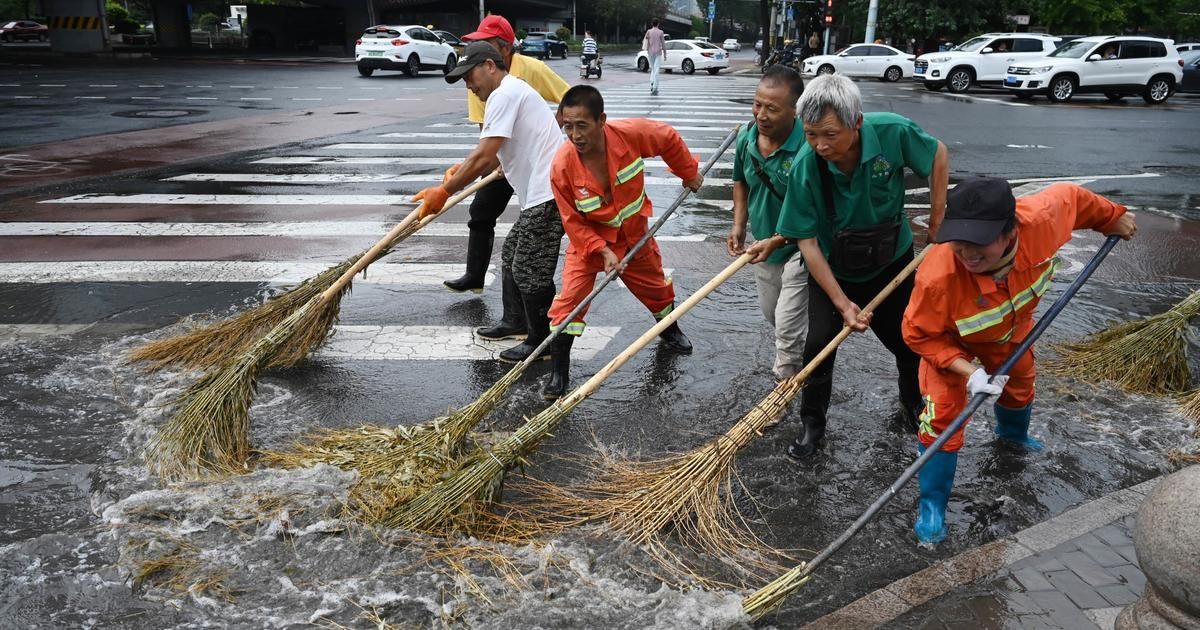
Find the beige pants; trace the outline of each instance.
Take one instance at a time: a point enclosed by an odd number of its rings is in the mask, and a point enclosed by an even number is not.
[[[803,368],[804,345],[808,326],[808,302],[807,289],[809,274],[799,251],[784,263],[776,264],[766,262],[753,265],[760,306],[765,318],[775,328],[776,344],[776,353],[773,371],[778,379],[788,379]]]

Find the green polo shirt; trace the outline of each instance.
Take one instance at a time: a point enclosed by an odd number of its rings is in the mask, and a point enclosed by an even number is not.
[[[733,169],[733,181],[745,183],[748,189],[747,207],[750,231],[756,240],[764,240],[775,236],[784,200],[772,193],[758,173],[759,167],[779,195],[786,195],[789,177],[796,156],[806,144],[802,125],[797,121],[791,133],[782,146],[768,156],[762,157],[757,145],[758,133],[756,124],[744,127],[737,138]],[[779,264],[785,263],[799,248],[793,244],[789,244],[775,250],[765,262]]]
[[[819,158],[807,144],[794,161],[782,213],[776,231],[784,237],[799,239],[816,238],[825,256],[829,256],[834,233],[847,228],[863,228],[899,218],[901,227],[893,262],[910,250],[913,239],[910,223],[904,213],[905,191],[903,170],[906,166],[920,176],[929,177],[939,142],[908,118],[892,113],[865,113],[861,131],[861,158],[857,168],[849,178],[831,163],[827,163],[832,176],[836,224],[830,225],[824,205],[818,168]],[[833,269],[835,277],[850,282],[862,282],[878,276],[882,268],[862,275],[848,275]]]

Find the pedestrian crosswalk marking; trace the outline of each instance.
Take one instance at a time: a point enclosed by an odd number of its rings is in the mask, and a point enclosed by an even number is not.
[[[137,237],[279,237],[284,238],[381,237],[394,227],[394,223],[379,221],[308,221],[286,222],[195,222],[181,223],[159,222],[12,222],[0,223],[0,237],[12,236]],[[449,237],[466,238],[470,232],[467,223],[434,222],[425,226],[410,238]],[[691,242],[706,240],[704,234],[658,236],[659,241]],[[497,238],[506,237],[513,223],[502,222],[496,224],[495,233]]]
[[[181,283],[247,282],[286,285],[297,284],[324,271],[338,262],[282,261],[63,261],[59,262],[40,261],[36,262],[0,262],[0,282],[41,284],[70,282]],[[391,263],[380,261],[369,267],[365,276],[357,276],[353,282],[357,284],[441,286],[444,279],[460,276],[463,267],[461,263]],[[485,278],[485,285],[490,285],[495,279],[494,269],[490,269]]]
[[[691,126],[671,125],[676,131],[694,131],[715,132],[723,130],[722,126]],[[477,123],[463,122],[442,122],[440,123],[433,123],[426,125],[426,128],[440,128],[471,127],[477,127]],[[733,125],[728,125],[724,130],[732,129]],[[662,120],[654,117],[649,117],[658,120]],[[691,140],[689,137],[684,140]],[[719,138],[720,136],[711,136]]]
[[[342,144],[327,145],[321,148],[328,150],[369,150],[378,151],[385,150],[389,151],[420,150],[473,150],[477,144],[439,143],[340,143]],[[713,147],[695,147],[689,145],[689,150],[694,153],[712,153],[717,149]]]
[[[338,325],[328,343],[320,348],[314,356],[318,359],[384,360],[404,361],[421,360],[497,360],[500,352],[519,343],[518,341],[489,341],[478,337],[471,326],[400,326]],[[591,360],[619,333],[621,327],[589,326],[586,333],[576,340],[572,349],[572,359]],[[646,316],[646,328],[650,327],[652,319]]]
[[[40,201],[43,204],[132,204],[145,205],[149,204],[174,205],[391,205],[414,206],[410,195],[318,195],[264,195],[230,194],[168,194],[132,193],[130,194],[84,194]]]
[[[284,156],[253,160],[252,164],[291,165],[383,165],[390,164],[423,165],[452,165],[461,162],[463,158],[447,157],[401,157],[385,156],[363,157],[315,156]],[[658,159],[647,159],[643,161],[647,167],[669,168],[664,161]],[[714,169],[727,169],[732,168],[732,160],[720,160],[714,164]]]
[[[442,173],[410,175],[344,173],[214,173],[209,174],[195,173],[167,178],[163,181],[194,182],[254,183],[271,184],[303,184],[307,185],[349,183],[437,183],[442,181]],[[679,186],[681,180],[676,177],[645,176],[644,183],[650,186]],[[733,185],[730,178],[705,178],[705,185],[715,187],[728,187]]]

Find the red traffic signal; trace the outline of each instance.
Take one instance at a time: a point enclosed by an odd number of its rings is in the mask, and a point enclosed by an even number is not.
[[[826,0],[825,7],[823,13],[823,18],[824,22],[827,26],[833,24],[833,0]]]

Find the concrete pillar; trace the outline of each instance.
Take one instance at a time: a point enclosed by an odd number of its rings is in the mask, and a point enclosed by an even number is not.
[[[1142,598],[1125,608],[1117,619],[1116,630],[1167,630],[1200,628],[1200,464],[1177,472],[1160,481],[1139,507],[1136,525],[1135,548],[1140,567],[1148,581]]]
[[[160,48],[175,49],[185,49],[191,47],[190,23],[187,11],[187,5],[183,2],[167,0],[157,0],[152,3],[156,46]]]
[[[108,50],[107,27],[103,9],[103,0],[43,0],[43,9],[47,16],[52,51],[68,53],[87,53],[102,52]]]

